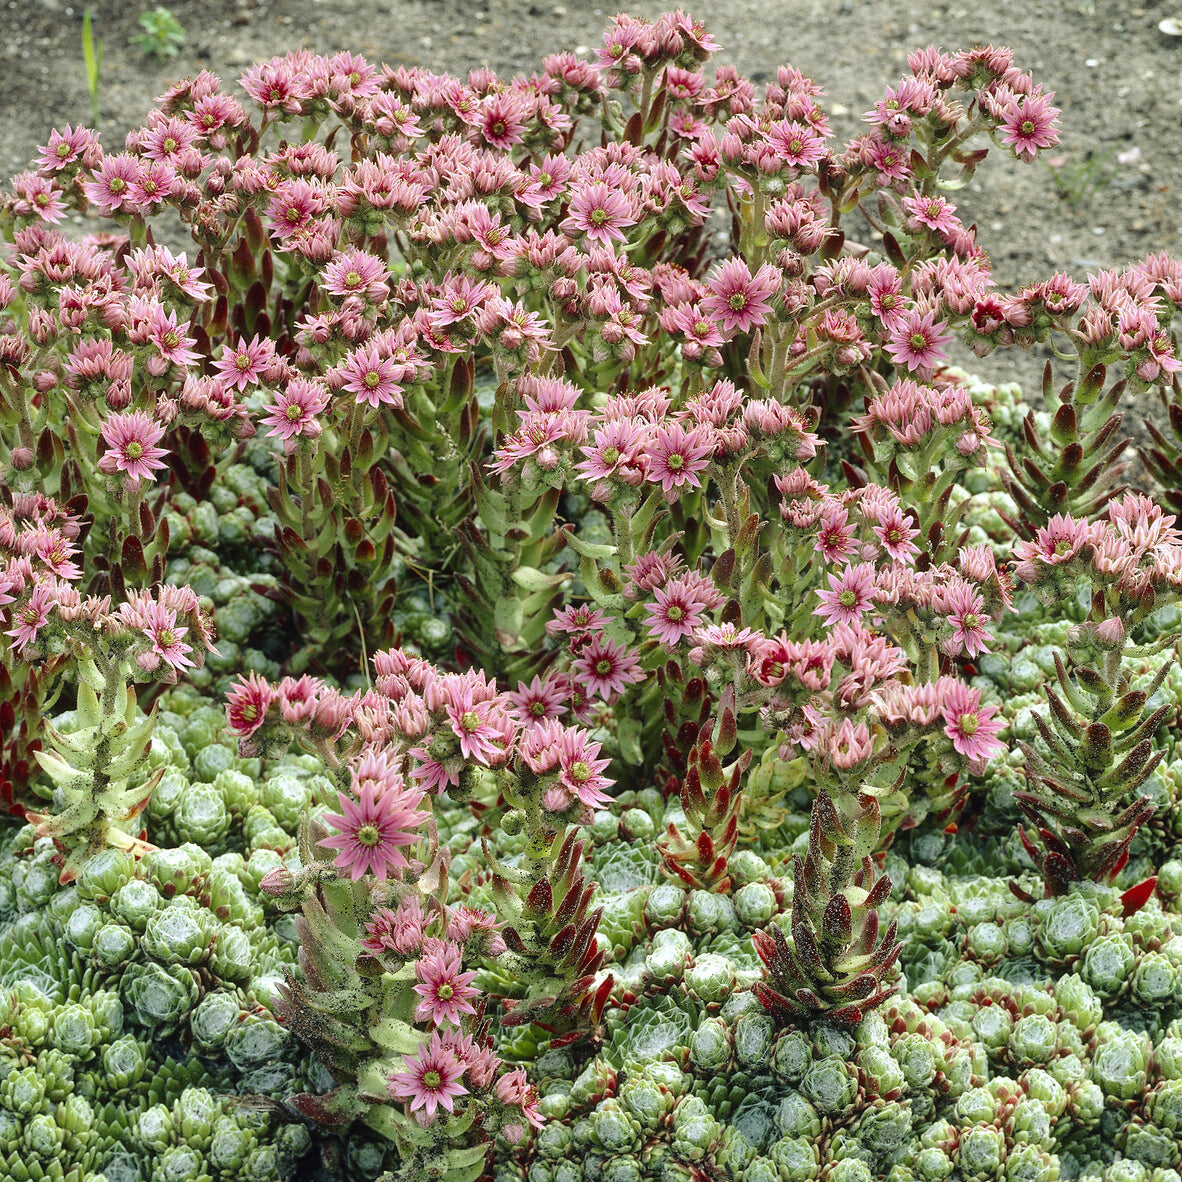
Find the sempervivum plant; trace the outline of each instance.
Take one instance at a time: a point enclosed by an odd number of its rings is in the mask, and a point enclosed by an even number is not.
[[[877,1006],[896,991],[889,984],[889,974],[900,951],[895,922],[880,933],[879,909],[891,892],[890,878],[879,875],[869,854],[879,839],[876,808],[870,798],[854,829],[847,833],[829,798],[823,791],[814,807],[807,854],[793,858],[792,945],[777,924],[754,936],[755,946],[768,971],[769,980],[754,987],[761,1004],[783,1024],[794,1019],[823,1017],[829,1021],[857,1025],[865,1012]]]
[[[1169,671],[1165,662],[1145,690],[1130,687],[1123,662],[1139,653],[1128,632],[1158,605],[1177,597],[1175,566],[1182,551],[1172,518],[1146,497],[1132,493],[1110,504],[1105,520],[1089,523],[1065,515],[1054,518],[1032,541],[1019,544],[1020,574],[1044,595],[1072,592],[1082,583],[1090,594],[1091,614],[1070,636],[1071,677],[1058,656],[1055,661],[1060,693],[1047,687],[1048,716],[1034,716],[1040,737],[1034,745],[1024,744],[1028,789],[1015,797],[1041,839],[1042,849],[1027,843],[1042,870],[1048,891],[1060,892],[1080,877],[1108,881],[1124,865],[1135,834],[1153,813],[1154,803],[1136,793],[1165,755],[1152,747],[1156,732],[1171,712],[1169,705],[1148,706]]]
[[[999,47],[917,52],[850,142],[837,144],[816,84],[786,65],[757,92],[694,19],[673,11],[650,21],[616,16],[594,61],[560,53],[528,80],[474,70],[465,80],[301,50],[249,69],[239,98],[208,72],[174,84],[116,152],[83,127],[56,131],[0,204],[0,802],[22,825],[0,844],[0,1177],[39,1182],[355,1182],[1177,1182],[1182,1152],[1182,862],[1179,858],[1180,558],[1176,448],[1158,431],[1142,489],[1131,490],[1119,419],[1158,385],[1179,428],[1175,313],[1182,304],[1182,265],[1163,253],[1083,281],[1062,274],[1000,293],[984,246],[949,201],[994,147],[1031,161],[1059,140],[1052,98]],[[978,352],[1048,343],[1076,373],[1035,406],[945,364],[954,334]],[[162,216],[192,237],[194,254],[158,244]],[[877,231],[871,247],[847,241],[844,220],[857,213]],[[56,229],[70,210],[102,225],[81,239]]]

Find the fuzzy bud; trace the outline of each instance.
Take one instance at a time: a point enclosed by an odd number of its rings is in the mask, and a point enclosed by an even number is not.
[[[281,898],[291,893],[295,887],[295,880],[293,874],[285,867],[280,866],[272,869],[264,875],[259,884],[259,889],[272,897]]]

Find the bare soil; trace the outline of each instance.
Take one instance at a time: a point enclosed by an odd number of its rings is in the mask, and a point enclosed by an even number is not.
[[[996,150],[956,201],[966,223],[975,221],[1001,287],[1016,286],[1062,269],[1077,278],[1162,250],[1177,254],[1182,233],[1182,40],[1158,32],[1161,19],[1182,14],[1182,0],[965,0],[718,0],[687,5],[724,48],[714,61],[731,61],[757,83],[774,77],[778,66],[791,63],[822,85],[835,130],[843,139],[860,133],[862,114],[906,71],[907,53],[931,43],[950,51],[980,43],[1007,45],[1062,108],[1063,141],[1048,163],[1021,164]],[[108,147],[120,145],[169,82],[207,68],[230,82],[250,64],[301,46],[323,54],[349,49],[369,59],[464,74],[473,67],[488,66],[507,76],[540,68],[542,56],[567,49],[589,55],[618,6],[597,0],[172,0],[168,7],[187,35],[175,58],[148,57],[130,42],[140,12],[155,5],[139,0],[94,0],[92,27],[104,46],[99,99],[100,130]],[[81,49],[81,4],[55,0],[0,0],[0,175],[23,170],[53,126],[90,122],[91,110]],[[993,381],[1017,380],[1034,393],[1047,355],[1007,350],[984,360],[971,359],[972,368]],[[636,0],[621,7],[649,18],[674,4]]]

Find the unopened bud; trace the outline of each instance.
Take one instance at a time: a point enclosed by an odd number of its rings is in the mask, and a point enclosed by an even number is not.
[[[1095,629],[1095,641],[1098,647],[1108,650],[1117,650],[1122,649],[1125,641],[1125,628],[1122,620],[1118,617],[1113,617],[1098,624]]]
[[[272,869],[265,874],[259,884],[259,889],[272,897],[280,898],[291,893],[295,886],[295,879],[290,870],[281,866]]]

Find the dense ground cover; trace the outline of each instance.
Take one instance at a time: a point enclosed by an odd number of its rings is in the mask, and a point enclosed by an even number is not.
[[[1174,327],[1182,267],[1163,252],[1080,283],[1061,273],[1005,294],[952,201],[993,147],[1028,162],[1058,143],[1057,109],[1006,49],[919,50],[850,142],[839,144],[810,80],[788,66],[760,89],[712,57],[710,33],[681,14],[612,22],[595,65],[566,54],[509,83],[477,70],[465,80],[301,51],[250,68],[237,95],[207,73],[173,86],[119,152],[80,127],[56,129],[4,201],[0,302],[3,795],[14,822],[0,864],[0,1152],[13,1179],[528,1178],[530,1182],[664,1180],[1177,1179],[1182,1140],[1182,808],[1177,739],[1182,419]],[[1039,409],[946,363],[954,333],[979,354],[1051,344],[1073,377],[1045,383]],[[1154,401],[1173,427],[1141,455],[1147,488],[1130,489],[1121,417]],[[105,215],[108,230],[77,241],[54,229],[83,207]],[[841,219],[859,214],[876,229],[878,251],[846,239]]]

